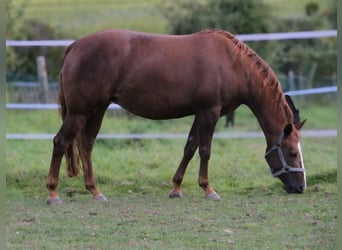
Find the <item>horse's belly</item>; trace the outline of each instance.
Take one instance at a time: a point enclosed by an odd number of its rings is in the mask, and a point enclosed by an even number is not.
[[[158,119],[156,120],[165,119],[169,119],[178,118],[186,116],[193,114],[193,110],[189,105],[181,104],[174,104],[159,100],[159,101],[148,100],[140,101],[133,98],[128,101],[127,100],[123,101],[116,102],[126,110],[136,115],[151,119]]]

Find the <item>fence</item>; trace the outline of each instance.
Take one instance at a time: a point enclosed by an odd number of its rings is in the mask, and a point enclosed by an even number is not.
[[[173,139],[186,138],[187,134],[164,133],[162,134],[140,134],[133,133],[129,134],[100,134],[96,137],[99,139]],[[58,109],[58,104],[30,104],[6,103],[6,109],[14,109],[45,110],[49,110]],[[215,133],[213,138],[261,138],[264,136],[262,132],[230,132],[226,133]],[[337,86],[333,86],[329,87],[285,92],[291,96],[306,95],[319,94],[326,93],[337,92]],[[34,139],[38,140],[47,139],[52,139],[54,136],[54,134],[27,134],[17,133],[13,134],[9,133],[10,134],[6,134],[6,139],[16,140],[17,139]],[[331,130],[312,130],[302,131],[302,136],[307,137],[337,137],[337,129]],[[108,109],[120,110],[121,108],[118,104],[111,104]]]
[[[259,41],[278,40],[301,39],[309,39],[329,37],[337,37],[337,30],[324,30],[320,31],[311,31],[293,32],[279,33],[257,34],[246,34],[236,35],[236,37],[242,41]],[[71,44],[75,40],[48,40],[26,41],[22,41],[6,40],[6,46],[18,47],[41,46],[67,46]]]
[[[58,104],[53,103],[47,104],[36,103],[32,104],[28,103],[7,103],[6,105],[6,109],[17,109],[38,110],[51,110],[58,109]],[[333,93],[337,92],[337,86],[330,86],[329,87],[315,88],[311,89],[307,89],[292,91],[288,91],[284,93],[287,94],[291,96],[308,95],[316,94]],[[108,108],[109,109],[121,109],[120,105],[115,104],[111,104]]]
[[[40,70],[38,69],[38,76],[40,79],[40,83],[32,82],[17,82],[8,84],[7,91],[11,96],[9,99],[10,103],[6,103],[6,109],[28,109],[32,110],[45,109],[58,109],[58,105],[54,103],[44,104],[40,103],[48,100],[57,100],[58,83],[53,83],[47,84],[44,74],[44,66],[40,65]],[[259,41],[276,40],[299,39],[309,39],[329,37],[337,37],[337,30],[326,30],[324,31],[313,31],[297,32],[281,33],[259,34],[250,34],[236,35],[241,41]],[[124,135],[99,135],[98,138],[111,139],[155,139],[185,138],[187,135],[179,134],[128,134]],[[289,71],[288,80],[288,84],[291,90],[286,93],[293,96],[337,92],[337,86],[331,86],[319,88],[309,89],[293,90],[295,76]],[[17,46],[21,47],[38,46],[68,46],[75,40],[63,40],[23,41],[18,41],[6,40],[6,46]],[[54,136],[50,134],[7,134],[6,139],[50,139]],[[215,137],[226,138],[255,137],[261,137],[262,133],[225,134],[215,134]],[[336,136],[336,130],[330,130],[320,134],[323,136]],[[303,134],[305,136],[320,136],[317,132],[308,131]],[[108,108],[118,110],[122,109],[119,105],[113,104]]]
[[[48,84],[47,75],[45,67],[45,63],[42,57],[37,57],[37,70],[39,82],[12,82],[7,84],[7,101],[13,103],[47,103],[57,101],[58,89],[58,85],[55,81]],[[337,30],[323,30],[321,31],[312,31],[296,32],[280,33],[258,34],[245,34],[237,35],[238,38],[243,41],[260,41],[277,40],[300,39],[310,39],[330,37],[337,37]],[[50,40],[28,41],[22,41],[6,40],[6,47],[32,47],[41,46],[45,47],[68,46],[75,40]],[[296,76],[290,70],[287,75],[278,75],[279,79],[280,79],[285,90],[293,90],[313,87],[311,85],[305,86],[306,80],[310,83],[310,79],[306,79],[303,76]],[[320,84],[317,86],[336,85],[336,77],[331,76],[329,80],[323,80],[329,82],[328,84]]]

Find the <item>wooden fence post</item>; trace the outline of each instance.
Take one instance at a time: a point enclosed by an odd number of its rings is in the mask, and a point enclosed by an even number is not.
[[[332,79],[332,85],[337,85],[337,77],[336,72],[333,72],[331,79]]]
[[[288,86],[290,91],[296,90],[295,89],[295,76],[293,71],[291,70],[289,70],[288,73]]]
[[[39,96],[40,101],[43,103],[47,103],[49,99],[49,95],[48,78],[46,68],[46,64],[45,57],[43,56],[39,56],[36,58],[38,79],[41,85],[41,90]]]
[[[317,87],[318,86],[314,86],[313,81],[316,71],[318,64],[315,62],[313,62],[307,78],[307,82],[306,87],[309,88]]]

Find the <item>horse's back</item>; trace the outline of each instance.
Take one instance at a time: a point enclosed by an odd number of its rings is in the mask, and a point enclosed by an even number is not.
[[[219,99],[218,92],[219,84],[220,58],[219,49],[212,38],[196,34],[180,36],[170,35],[160,35],[122,30],[106,30],[80,39],[75,42],[65,59],[63,71],[70,78],[65,80],[68,84],[79,85],[71,89],[77,90],[92,106],[96,103],[115,102],[132,112],[142,116],[158,119],[180,117],[194,113],[195,106],[200,102],[207,102],[202,105],[211,105]]]

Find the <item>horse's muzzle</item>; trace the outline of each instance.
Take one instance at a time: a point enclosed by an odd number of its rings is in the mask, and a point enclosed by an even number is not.
[[[285,189],[287,193],[303,193],[305,189],[305,185],[303,184],[296,186],[289,185],[285,185],[284,188]]]

